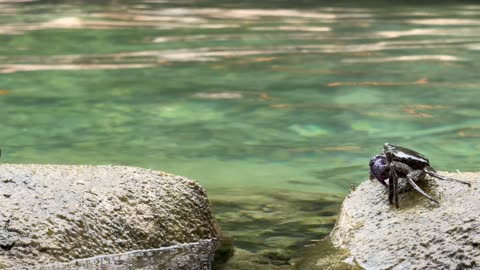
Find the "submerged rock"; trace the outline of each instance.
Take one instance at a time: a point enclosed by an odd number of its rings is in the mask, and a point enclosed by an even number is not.
[[[210,197],[216,211],[216,216],[223,228],[233,237],[235,244],[235,251],[233,256],[221,269],[228,270],[249,269],[247,270],[293,269],[297,258],[298,252],[303,246],[309,244],[311,239],[322,239],[332,230],[343,196],[339,194],[330,194],[314,192],[288,191],[277,189],[264,190],[260,189],[251,190],[230,188],[218,190]]]
[[[192,180],[162,172],[132,167],[114,166],[25,165],[1,164],[0,172],[0,268],[32,266],[49,263],[64,262],[105,254],[116,254],[134,250],[142,250],[195,242],[204,239],[222,238],[221,231],[213,215],[204,189]]]
[[[351,255],[350,261],[366,269],[480,269],[480,173],[441,173],[448,176],[470,182],[471,187],[457,183],[430,179],[420,184],[423,189],[441,202],[437,205],[413,191],[406,192],[400,195],[400,209],[396,209],[388,203],[388,197],[386,189],[377,182],[367,181],[363,183],[345,199],[336,225],[331,234],[331,240],[336,247],[346,249]]]

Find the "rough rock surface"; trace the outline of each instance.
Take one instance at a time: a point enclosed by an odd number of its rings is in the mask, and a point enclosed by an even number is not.
[[[209,202],[203,189],[194,181],[162,172],[132,167],[114,166],[23,165],[14,164],[0,164],[0,268],[28,266],[56,262],[64,262],[104,254],[120,253],[132,250],[156,248],[177,244],[195,242],[201,239],[221,238],[221,233],[219,227],[212,214]]]
[[[385,188],[377,182],[367,181],[363,183],[345,199],[335,228],[330,235],[334,245],[348,250],[356,263],[366,269],[480,269],[480,173],[440,173],[446,175],[472,183],[472,187],[456,183],[438,180],[429,179],[421,183],[421,187],[440,201],[439,206],[413,191],[408,191],[400,195],[400,210],[389,205],[387,192]]]

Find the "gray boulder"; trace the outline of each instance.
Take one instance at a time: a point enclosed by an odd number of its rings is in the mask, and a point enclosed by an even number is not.
[[[438,206],[414,191],[409,191],[400,195],[400,210],[389,205],[387,192],[385,188],[377,182],[369,181],[364,182],[345,199],[336,225],[330,236],[333,244],[338,248],[346,249],[350,255],[349,261],[367,269],[480,269],[480,173],[441,173],[445,175],[472,183],[472,187],[456,183],[438,180],[429,179],[420,184],[423,189],[441,202]]]
[[[142,250],[195,242],[204,239],[222,238],[221,231],[213,215],[204,189],[195,181],[158,171],[122,166],[85,166],[1,164],[0,170],[0,268],[21,267],[60,262],[65,262],[105,254],[112,254],[135,250]]]

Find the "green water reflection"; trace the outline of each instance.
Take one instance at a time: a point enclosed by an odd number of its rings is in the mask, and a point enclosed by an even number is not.
[[[310,240],[324,236],[332,226],[339,203],[352,185],[367,179],[367,161],[386,141],[416,149],[430,157],[434,167],[445,170],[477,171],[476,159],[480,146],[480,116],[478,100],[480,51],[480,5],[447,2],[397,5],[382,2],[321,4],[314,1],[293,2],[289,1],[236,2],[230,1],[157,1],[93,2],[28,2],[0,1],[0,100],[2,161],[11,163],[122,164],[162,170],[196,179],[207,189],[220,220],[243,249],[255,252],[262,248],[281,248],[291,253]],[[302,196],[313,206],[317,195],[320,203],[325,196],[333,196],[323,208],[309,208],[297,216],[290,210]],[[249,226],[243,228],[241,215],[243,210],[271,213],[248,216]],[[275,229],[255,240],[251,236],[266,225]],[[289,200],[293,205],[275,208],[260,205]],[[274,226],[286,218],[293,221],[286,226]],[[306,223],[320,230],[302,231]],[[317,215],[324,218],[306,221],[303,217]],[[226,200],[230,194],[236,200],[229,205]],[[285,197],[274,197],[275,192]]]

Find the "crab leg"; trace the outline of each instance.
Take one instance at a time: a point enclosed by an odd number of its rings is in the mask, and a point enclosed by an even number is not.
[[[395,161],[391,161],[393,162],[390,162],[389,189],[389,200],[390,204],[391,204],[395,203],[395,207],[399,209],[399,199],[398,192],[399,194],[398,181],[398,176],[397,172],[401,174],[402,175],[406,175],[409,173],[413,171],[411,167],[406,164],[399,162]]]
[[[396,166],[394,165],[398,165],[394,162],[392,162],[389,177],[389,202],[390,204],[394,204],[396,208],[399,208],[398,187],[398,176],[396,170]]]
[[[439,203],[438,201],[434,199],[423,191],[415,182],[409,175],[407,178],[407,180],[414,189],[422,195],[432,201],[438,204]]]
[[[395,174],[394,185],[394,198],[395,206],[398,210],[399,206],[399,196],[398,179],[398,175]]]
[[[434,170],[431,170],[431,167],[425,167],[424,170],[429,175],[438,179],[452,182],[456,182],[468,185],[470,188],[472,184],[464,181],[451,178],[437,174]]]
[[[388,186],[389,190],[389,196],[388,194],[389,203],[392,204],[393,204],[394,191],[394,187],[393,183],[394,181],[393,177],[394,179],[393,173],[394,175],[394,170],[391,170],[389,176],[389,182]]]

